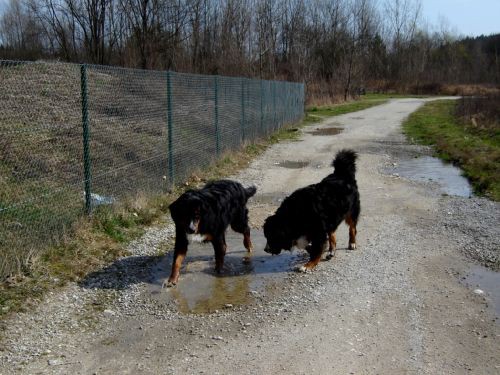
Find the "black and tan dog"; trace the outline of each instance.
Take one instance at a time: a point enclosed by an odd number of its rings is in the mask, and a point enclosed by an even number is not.
[[[221,180],[208,183],[200,190],[190,190],[185,192],[174,202],[169,206],[170,212],[176,228],[176,236],[173,261],[171,274],[166,285],[172,286],[177,284],[182,263],[187,253],[189,241],[204,242],[211,242],[214,248],[216,264],[215,269],[218,274],[222,272],[226,250],[225,232],[229,225],[234,231],[244,234],[243,243],[248,252],[252,252],[252,245],[250,237],[250,229],[248,225],[248,211],[246,207],[247,200],[257,192],[255,187],[244,188],[240,183],[228,180]]]
[[[265,251],[272,254],[279,254],[282,249],[290,250],[294,245],[309,251],[310,261],[298,269],[301,271],[312,270],[319,262],[328,241],[330,245],[329,259],[333,256],[336,244],[335,231],[341,222],[345,220],[349,227],[349,249],[356,249],[356,227],[360,211],[360,200],[355,175],[357,154],[351,150],[343,150],[338,152],[332,164],[334,172],[323,179],[320,183],[311,185],[297,190],[284,200],[274,215],[267,218],[264,225],[264,234],[267,240]]]

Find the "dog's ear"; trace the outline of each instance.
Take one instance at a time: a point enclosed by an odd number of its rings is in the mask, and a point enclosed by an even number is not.
[[[195,197],[190,197],[187,205],[190,212],[190,213],[194,213],[198,215],[201,215],[202,209],[202,202],[199,198]]]
[[[179,207],[179,201],[177,198],[177,200],[171,203],[168,208],[170,208],[169,209],[171,216],[174,220],[175,222],[175,217],[179,216],[178,215]]]

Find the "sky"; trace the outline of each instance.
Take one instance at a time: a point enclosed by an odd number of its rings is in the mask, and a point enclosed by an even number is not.
[[[422,4],[423,17],[432,25],[438,27],[444,17],[449,28],[461,35],[472,36],[487,35],[496,33],[500,33],[500,0],[421,0]]]

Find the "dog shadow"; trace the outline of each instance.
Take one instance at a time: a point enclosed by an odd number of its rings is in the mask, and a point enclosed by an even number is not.
[[[99,270],[89,273],[77,284],[81,287],[87,289],[102,289],[125,290],[136,284],[146,283],[155,285],[162,284],[170,274],[173,256],[173,250],[163,255],[151,256],[131,256],[118,259],[111,264]],[[191,255],[188,253],[181,270],[182,277],[192,274],[201,273],[219,278],[227,278],[251,275],[258,277],[267,275],[284,273],[293,271],[291,264],[304,260],[304,255],[296,253],[286,253],[276,256],[264,254],[249,254],[245,251],[237,251],[226,254],[223,272],[218,274],[215,270],[215,259],[213,254],[200,255],[196,254]]]

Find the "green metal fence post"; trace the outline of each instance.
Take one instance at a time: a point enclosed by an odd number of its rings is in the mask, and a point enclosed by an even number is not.
[[[214,121],[215,121],[216,149],[216,155],[219,156],[220,150],[220,142],[219,125],[219,121],[218,90],[218,76],[214,76],[214,110],[215,116]]]
[[[242,78],[241,81],[241,142],[244,143],[245,141],[245,99],[244,101],[245,95],[244,97],[245,89],[245,78]]]
[[[172,186],[174,185],[174,171],[173,148],[173,118],[172,95],[171,74],[170,70],[166,72],[167,84],[167,115],[168,137],[168,168],[169,180]]]
[[[88,101],[87,78],[87,69],[85,64],[80,65],[81,79],[81,91],[82,113],[83,148],[84,179],[85,205],[85,212],[88,216],[92,211],[91,203],[91,170],[90,147],[89,143],[90,141],[90,135],[88,113]]]

